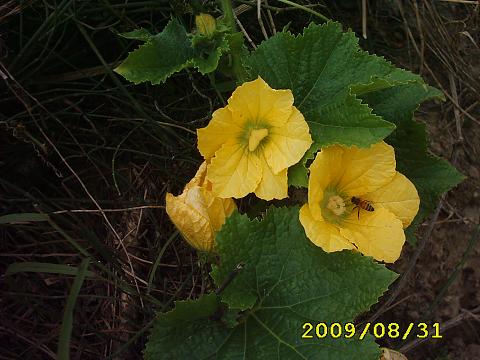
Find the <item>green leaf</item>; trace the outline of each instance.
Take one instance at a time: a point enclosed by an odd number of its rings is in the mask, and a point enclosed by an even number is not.
[[[147,41],[154,37],[148,30],[144,28],[140,28],[129,32],[123,33],[119,33],[118,35],[123,37],[127,39],[137,40],[146,42]]]
[[[367,147],[372,144],[372,139],[382,139],[389,135],[395,128],[393,124],[372,113],[371,109],[354,96],[345,91],[342,94],[338,94],[334,100],[327,104],[318,107],[310,112],[312,120],[309,123],[310,129],[312,133],[322,134],[322,141],[318,145],[332,144],[355,145],[359,147]]]
[[[364,147],[381,140],[393,130],[393,126],[386,127],[386,122],[365,110],[366,106],[355,100],[353,89],[359,92],[369,91],[402,82],[421,80],[418,76],[397,68],[384,59],[360,50],[357,39],[351,31],[343,32],[340,23],[329,22],[323,25],[312,24],[300,35],[296,37],[289,33],[280,33],[261,44],[247,61],[252,77],[261,76],[271,87],[292,89],[296,105],[305,116],[308,123],[318,125],[311,130],[314,141],[322,146],[334,143],[346,142]],[[321,107],[339,106],[343,103],[343,108],[339,108],[328,117],[322,117]],[[324,134],[323,128],[337,127],[337,138],[332,138],[331,134]],[[348,115],[362,112],[364,123],[355,118],[349,124]],[[351,133],[350,129],[357,127],[364,130],[358,134]],[[350,132],[346,136],[342,134],[344,128]],[[370,128],[373,130],[365,134],[365,128]]]
[[[120,36],[147,42],[128,55],[126,59],[117,67],[115,71],[136,84],[147,81],[156,84],[162,83],[171,75],[183,69],[190,67],[196,67],[203,75],[216,70],[220,58],[229,48],[225,32],[217,29],[210,37],[198,34],[191,36],[177,20],[173,19],[167,25],[163,31],[156,35],[151,35],[145,28],[126,33]]]
[[[362,98],[373,107],[375,113],[396,124],[397,129],[385,140],[395,148],[397,164],[397,170],[407,176],[415,185],[420,195],[421,203],[419,212],[407,232],[408,239],[414,242],[414,233],[416,228],[423,220],[429,214],[433,211],[441,195],[466,178],[445,160],[435,156],[428,155],[425,125],[414,120],[412,115],[421,102],[431,99],[443,100],[443,94],[438,90],[429,86],[411,83],[401,85],[374,93],[368,94]]]
[[[271,86],[275,88],[291,89],[294,95],[296,105],[304,115],[309,125],[314,142],[313,147],[314,151],[323,146],[334,144],[355,145],[361,147],[367,147],[382,140],[394,130],[395,126],[371,111],[367,103],[363,103],[357,99],[357,95],[372,93],[401,84],[414,83],[424,83],[420,77],[402,69],[397,68],[383,58],[371,55],[359,48],[358,40],[352,31],[343,32],[340,24],[332,22],[321,25],[311,24],[302,35],[295,36],[289,33],[282,32],[262,43],[246,61],[251,77],[261,76]],[[305,162],[309,158],[305,157],[290,173],[289,185],[306,186],[307,173]]]
[[[181,359],[191,357],[194,353],[196,359],[313,359],[348,360],[354,359],[377,360],[380,353],[371,336],[361,341],[354,339],[301,339],[304,332],[302,325],[306,322],[316,323],[349,322],[374,304],[397,275],[369,258],[350,251],[327,254],[308,240],[298,219],[298,208],[271,208],[262,221],[250,221],[246,215],[232,214],[217,236],[217,249],[220,256],[220,265],[214,268],[212,274],[218,287],[230,276],[239,263],[245,264],[222,294],[222,299],[230,308],[229,316],[221,318],[225,306],[216,303],[214,294],[205,296],[196,301],[180,302],[173,311],[159,317],[154,326],[145,351],[145,359]],[[232,328],[231,310],[241,311],[237,317],[238,325]]]
[[[199,72],[203,74],[211,73],[217,68],[221,55],[229,50],[229,46],[224,32],[216,31],[210,36],[206,36],[199,34],[194,35],[192,39],[192,44],[194,51],[194,56],[192,62],[195,67],[198,68]]]
[[[193,55],[193,50],[190,40],[184,27],[175,19],[170,21],[162,32],[152,37],[143,45],[129,54],[127,58],[115,69],[115,71],[136,84],[147,81],[149,81],[153,84],[159,84],[165,81],[170,75],[187,67],[189,61]]]
[[[212,275],[217,285],[221,284],[238,263],[245,264],[243,269],[222,294],[222,300],[232,308],[243,310],[250,308],[256,304],[262,307],[275,306],[282,304],[298,304],[297,311],[303,310],[314,319],[318,316],[326,321],[347,320],[368,309],[386,289],[396,276],[382,265],[376,264],[372,259],[350,251],[327,253],[314,245],[306,238],[303,228],[299,221],[298,207],[290,208],[270,208],[262,221],[251,220],[245,215],[236,214],[229,218],[216,237],[217,251],[222,259],[220,267],[214,266]],[[324,310],[312,309],[310,303],[300,304],[304,299],[310,299]],[[330,296],[335,293],[335,297]]]
[[[306,167],[307,162],[314,159],[316,152],[320,149],[320,145],[314,143],[307,151],[302,158],[299,163],[292,166],[288,169],[288,185],[298,187],[308,187],[308,171]]]

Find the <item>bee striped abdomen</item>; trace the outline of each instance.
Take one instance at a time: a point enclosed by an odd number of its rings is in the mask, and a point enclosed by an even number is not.
[[[351,202],[359,208],[367,211],[372,212],[375,210],[374,208],[368,200],[363,200],[359,198],[355,197],[351,197]]]

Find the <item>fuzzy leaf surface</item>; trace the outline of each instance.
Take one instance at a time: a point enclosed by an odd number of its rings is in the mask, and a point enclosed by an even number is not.
[[[354,144],[363,147],[378,142],[392,132],[394,127],[373,114],[364,117],[364,123],[352,118],[350,123],[345,121],[350,115],[359,112],[363,114],[369,113],[360,102],[348,97],[349,94],[362,93],[376,90],[399,83],[415,81],[422,81],[420,77],[404,70],[398,69],[384,59],[360,50],[357,37],[351,31],[343,32],[340,23],[329,22],[323,25],[312,24],[300,35],[296,36],[285,32],[279,33],[261,44],[247,61],[251,77],[261,76],[270,86],[280,89],[291,89],[294,95],[296,105],[305,116],[308,123],[317,125],[312,131],[312,136],[315,142],[322,146],[334,143]],[[344,103],[343,112],[338,111],[328,117],[323,115],[319,108],[338,105]],[[338,129],[336,138],[322,132],[322,128],[334,127]],[[372,129],[371,133],[354,134],[350,129],[355,127]],[[343,129],[347,129],[347,134],[343,134]]]

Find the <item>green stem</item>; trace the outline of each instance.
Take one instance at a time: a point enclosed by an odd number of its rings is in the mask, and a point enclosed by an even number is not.
[[[247,75],[242,63],[242,52],[243,42],[238,42],[234,40],[233,35],[229,43],[230,49],[230,53],[232,60],[232,70],[235,76],[238,83],[242,83],[247,80]],[[226,25],[230,28],[230,32],[232,35],[236,33],[236,24],[231,0],[219,0],[221,5],[224,16],[226,23]]]
[[[236,25],[233,13],[233,9],[232,4],[230,0],[220,0],[220,1],[222,8],[223,13],[227,24],[233,32],[236,30]]]

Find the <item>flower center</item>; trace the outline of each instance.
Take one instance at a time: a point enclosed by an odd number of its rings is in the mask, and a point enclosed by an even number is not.
[[[346,210],[346,206],[344,201],[343,198],[338,195],[334,195],[329,197],[326,207],[333,212],[334,215],[340,216],[344,214]]]
[[[321,201],[320,206],[322,213],[323,218],[329,223],[334,224],[341,225],[346,218],[349,214],[351,210],[351,206],[346,195],[342,192],[338,190],[335,186],[328,186],[324,191],[324,195]]]
[[[268,129],[263,128],[261,129],[255,129],[251,130],[248,142],[248,145],[249,151],[253,152],[258,146],[263,139],[268,136]]]

